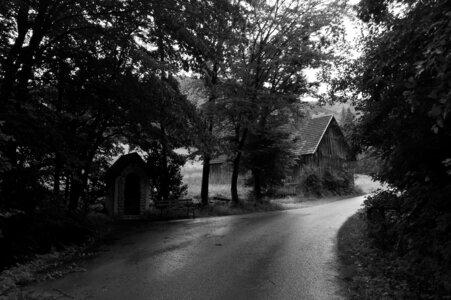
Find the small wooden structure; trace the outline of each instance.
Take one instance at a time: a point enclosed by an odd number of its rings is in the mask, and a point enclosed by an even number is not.
[[[332,115],[311,118],[302,128],[300,132],[301,145],[300,150],[300,157],[299,164],[293,170],[290,182],[293,184],[298,185],[303,182],[306,177],[313,173],[323,175],[329,172],[340,172],[346,179],[350,185],[354,185],[353,176],[353,168],[355,157],[350,148],[336,120]]]
[[[210,172],[209,181],[211,184],[226,185],[230,185],[233,170],[233,166],[230,160],[226,154],[222,154],[215,158],[210,161]],[[246,180],[250,177],[250,172],[240,167],[238,179],[238,185],[244,185]]]
[[[210,163],[210,174],[209,179],[210,183],[215,184],[226,184],[230,183],[232,171],[232,165],[228,160],[228,159],[227,155],[223,154],[222,154],[217,157],[211,160]]]
[[[334,116],[330,115],[310,119],[302,129],[300,134],[301,138],[301,146],[300,150],[301,158],[301,162],[305,165],[311,165],[320,169],[320,170],[331,169],[349,169],[351,162],[355,160],[355,157],[350,150],[350,148]]]
[[[122,219],[134,219],[143,216],[150,204],[149,191],[149,183],[150,181],[145,163],[139,154],[135,153],[131,153],[122,156],[111,166],[106,175],[108,195],[106,206],[109,215],[115,217]]]
[[[350,187],[354,185],[353,173],[353,169],[355,158],[335,118],[331,115],[327,115],[310,119],[301,129],[299,133],[300,141],[299,157],[298,164],[293,168],[291,173],[284,186],[280,190],[281,193],[290,194],[296,194],[306,178],[313,173],[322,178],[329,173],[339,173],[343,180],[349,183]],[[229,184],[231,179],[232,165],[228,160],[226,155],[221,155],[210,161],[210,182],[214,184]],[[249,174],[240,176],[242,183]]]

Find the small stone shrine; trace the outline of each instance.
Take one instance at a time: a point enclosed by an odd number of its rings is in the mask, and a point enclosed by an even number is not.
[[[108,195],[106,205],[105,205],[109,215],[121,219],[135,219],[143,216],[150,204],[149,189],[149,181],[150,181],[145,163],[139,154],[135,153],[131,153],[122,156],[110,167],[106,174]]]

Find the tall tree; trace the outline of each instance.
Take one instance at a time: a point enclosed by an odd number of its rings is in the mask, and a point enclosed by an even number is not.
[[[201,192],[202,205],[208,205],[208,197],[210,166],[211,155],[215,155],[214,146],[213,128],[216,121],[215,116],[216,111],[214,107],[218,96],[218,92],[221,88],[221,82],[228,67],[226,63],[228,58],[231,54],[231,50],[236,44],[240,42],[239,29],[241,22],[241,10],[240,1],[219,0],[210,2],[206,1],[201,1],[191,6],[192,12],[186,20],[187,25],[195,34],[195,39],[192,39],[183,44],[192,58],[189,64],[190,68],[195,72],[200,75],[204,83],[204,90],[206,99],[205,103],[201,104],[199,113],[203,121],[203,128],[201,128],[203,134],[199,134],[197,146],[200,150],[202,156],[203,164]]]
[[[331,57],[330,43],[339,36],[340,28],[340,13],[345,6],[340,1],[323,4],[314,1],[267,1],[261,0],[245,6],[245,26],[242,32],[245,42],[235,47],[230,63],[230,96],[229,107],[233,112],[233,118],[229,120],[234,124],[233,153],[233,170],[231,182],[231,191],[233,203],[238,203],[237,182],[241,158],[247,139],[250,135],[264,137],[270,115],[285,107],[293,112],[297,110],[299,105],[298,97],[309,91],[310,87],[306,80],[303,71],[308,68],[320,67],[325,60]],[[260,179],[259,170],[252,170],[256,189],[258,189]]]
[[[377,178],[387,183],[397,191],[383,191],[365,203],[369,213],[372,207],[385,212],[368,218],[370,233],[374,240],[384,246],[384,251],[392,251],[389,256],[396,258],[397,264],[404,274],[413,274],[414,283],[409,288],[413,293],[412,298],[442,298],[450,294],[451,288],[448,284],[451,265],[451,248],[449,230],[451,226],[451,176],[451,123],[450,119],[451,101],[451,23],[451,2],[446,0],[428,1],[374,1],[364,0],[359,5],[359,15],[368,25],[363,56],[354,65],[346,80],[361,98],[356,98],[361,117],[357,119],[358,141],[364,150],[371,148],[382,162]]]
[[[20,190],[27,190],[26,183],[21,179],[39,181],[38,172],[43,171],[48,164],[49,156],[55,155],[54,192],[59,190],[59,178],[61,174],[61,156],[59,152],[65,147],[61,142],[70,139],[70,132],[66,131],[71,129],[92,140],[88,147],[75,155],[78,162],[94,157],[95,149],[103,138],[103,133],[107,121],[102,116],[93,112],[102,105],[98,101],[86,106],[92,100],[102,99],[106,80],[114,80],[114,73],[127,65],[121,56],[132,47],[133,24],[140,21],[138,17],[134,19],[130,14],[136,13],[137,7],[125,1],[113,6],[107,1],[74,3],[73,1],[41,1],[6,1],[0,13],[7,35],[2,35],[1,60],[0,119],[5,120],[5,130],[12,138],[5,146],[4,151],[11,167],[11,175],[3,175],[2,190],[2,199],[27,198],[20,195]],[[89,171],[89,162],[72,165],[73,171],[71,177],[74,185],[71,190],[72,198],[78,198],[78,186],[86,182]],[[69,122],[68,127],[60,127],[61,116]],[[34,175],[20,179],[20,173],[25,174],[33,169]],[[77,122],[86,128],[77,132]],[[90,125],[93,131],[84,132]],[[74,102],[66,102],[71,98],[76,98]],[[79,139],[80,145],[85,145]],[[100,83],[95,87],[94,82]],[[54,150],[60,146],[59,151]]]
[[[49,185],[57,196],[64,190],[72,209],[79,207],[79,200],[88,191],[88,185],[98,179],[107,158],[118,154],[118,144],[128,140],[144,127],[159,123],[160,132],[152,131],[154,138],[166,145],[164,137],[181,133],[168,131],[165,117],[161,116],[162,109],[149,109],[154,101],[146,90],[149,86],[160,89],[156,96],[163,95],[172,101],[154,104],[164,106],[166,115],[171,115],[171,104],[176,106],[185,101],[177,93],[170,76],[181,69],[184,63],[182,41],[191,40],[194,34],[184,29],[185,34],[179,34],[186,24],[176,22],[183,19],[188,4],[184,1],[56,1],[41,0],[37,1],[5,1],[0,9],[1,28],[0,45],[0,117],[2,128],[0,151],[6,155],[2,158],[0,198],[13,201],[26,202],[35,195],[30,187],[40,187],[45,191]],[[140,119],[141,124],[133,122],[137,111],[148,111],[147,118]],[[22,191],[29,191],[29,197],[24,195]]]
[[[385,162],[379,178],[403,189],[410,188],[418,184],[446,184],[449,180],[446,162],[450,157],[451,150],[449,113],[451,108],[448,81],[450,73],[448,56],[451,50],[450,30],[448,14],[451,8],[449,1],[403,1],[405,6],[403,12],[398,15],[385,2],[379,1],[372,3],[362,1],[359,12],[362,18],[367,21],[372,29],[365,42],[366,47],[363,57],[355,65],[354,80],[347,80],[354,83],[362,98],[358,102],[358,108],[363,113],[359,120],[360,144],[374,149]]]

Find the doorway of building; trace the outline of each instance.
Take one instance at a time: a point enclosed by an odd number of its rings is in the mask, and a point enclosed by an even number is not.
[[[126,176],[125,182],[124,193],[124,215],[139,215],[140,211],[140,197],[141,193],[140,186],[140,178],[137,174],[131,173]]]

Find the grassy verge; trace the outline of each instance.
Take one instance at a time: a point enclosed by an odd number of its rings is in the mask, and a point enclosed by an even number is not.
[[[349,299],[415,299],[416,297],[410,293],[408,282],[404,279],[405,277],[400,271],[398,263],[396,258],[389,255],[372,246],[365,232],[365,224],[362,214],[359,212],[348,219],[339,230],[337,240],[337,248],[339,260],[339,272],[343,285],[343,291]]]
[[[22,292],[22,288],[27,285],[37,282],[63,277],[67,274],[75,272],[82,272],[87,271],[78,264],[81,260],[94,256],[96,253],[92,251],[92,244],[86,244],[81,246],[71,246],[62,251],[54,251],[50,253],[42,255],[38,255],[26,263],[16,265],[0,273],[0,300],[7,299],[35,299]]]
[[[187,169],[182,169],[183,179],[183,183],[187,185],[188,189],[187,192],[187,196],[193,198],[199,198],[201,193],[202,173],[202,169],[199,168],[195,169]],[[225,182],[217,183],[209,182],[209,191],[210,197],[218,197],[231,198],[230,182]],[[238,185],[238,189],[237,189],[239,197],[243,199],[247,197],[251,190],[251,188],[244,185],[244,179],[241,177],[239,177]]]
[[[262,202],[258,203],[245,201],[241,201],[239,205],[235,206],[227,205],[210,205],[206,207],[200,209],[199,214],[200,217],[218,216],[231,215],[236,215],[250,213],[271,211],[287,209],[282,206],[282,205],[275,203],[267,201]]]
[[[98,245],[103,243],[103,239],[111,234],[113,224],[103,216],[93,215],[87,218],[91,222],[83,224],[75,224],[79,226],[87,226],[86,229],[90,232],[89,236],[83,237],[83,241],[73,238],[72,242],[62,245],[52,246],[49,251],[43,252],[36,251],[33,253],[45,253],[43,254],[31,254],[18,258],[16,264],[7,268],[0,272],[0,300],[7,299],[34,299],[22,292],[23,287],[33,283],[62,277],[69,273],[86,271],[81,266],[82,261],[97,254],[96,249]],[[55,228],[48,228],[49,234],[55,234]],[[66,228],[65,228],[66,234],[74,234]],[[37,238],[33,241],[36,244],[42,241]],[[31,238],[27,236],[23,239]]]

